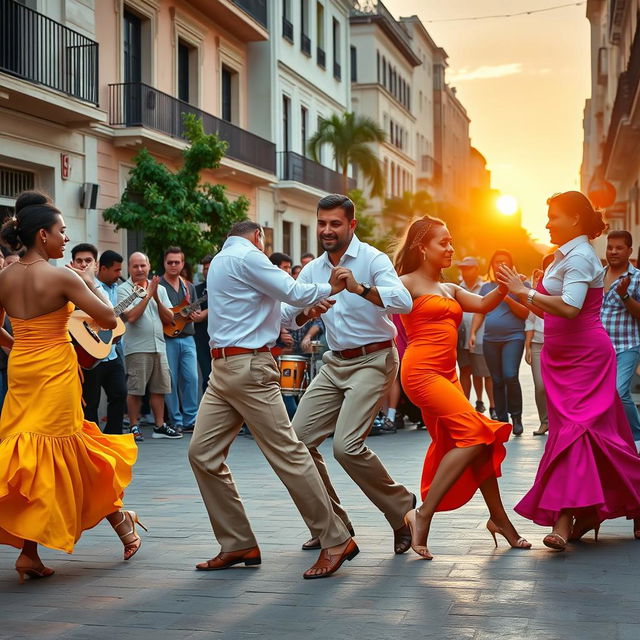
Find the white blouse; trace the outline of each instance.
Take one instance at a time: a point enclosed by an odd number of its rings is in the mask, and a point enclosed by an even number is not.
[[[562,245],[554,254],[554,260],[545,273],[543,280],[543,286],[550,295],[559,295],[566,304],[581,309],[583,305],[589,288],[602,288],[604,284],[604,269],[586,235],[581,235]]]

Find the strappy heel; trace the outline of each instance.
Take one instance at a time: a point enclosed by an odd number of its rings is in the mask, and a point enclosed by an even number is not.
[[[411,534],[411,547],[414,552],[421,557],[427,560],[432,560],[433,558],[428,549],[426,545],[414,545],[414,529],[413,524],[410,518],[410,515],[413,511],[414,515],[414,521],[419,513],[418,508],[414,508],[405,515],[403,520],[405,524],[409,529]]]
[[[577,541],[581,539],[586,533],[593,529],[594,533],[595,542],[598,543],[598,538],[600,526],[600,522],[596,524],[592,523],[583,524],[582,527],[577,519],[573,525],[571,533],[569,537],[569,541]]]
[[[19,576],[19,583],[24,584],[25,580],[25,576],[27,576],[31,579],[37,579],[49,577],[55,573],[55,571],[45,566],[41,563],[40,567],[21,565],[16,564],[15,569]]]
[[[122,519],[117,525],[113,526],[114,529],[123,543],[124,547],[124,560],[127,561],[136,554],[142,543],[140,536],[136,532],[136,524],[146,531],[148,531],[144,524],[140,521],[136,512],[132,511],[121,511]],[[118,533],[117,528],[124,524],[127,520],[128,515],[131,520],[131,529],[123,534]],[[132,535],[135,536],[134,540],[126,543],[124,539]]]
[[[511,542],[507,536],[502,529],[495,524],[490,518],[486,524],[486,528],[492,536],[494,541],[495,546],[497,549],[498,545],[496,535],[497,534],[501,535],[507,541],[511,548],[518,549],[530,549],[532,545],[525,538],[521,537],[517,539],[515,544]]]
[[[564,537],[557,533],[553,532],[544,537],[543,542],[544,545],[551,549],[559,551],[563,551],[566,549],[567,541]]]

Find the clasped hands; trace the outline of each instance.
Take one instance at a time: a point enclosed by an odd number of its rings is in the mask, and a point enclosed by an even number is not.
[[[525,276],[518,273],[515,269],[511,268],[505,264],[501,264],[496,273],[496,279],[498,283],[500,292],[505,295],[508,293],[518,296],[526,296],[529,290],[524,284]]]
[[[363,289],[361,284],[357,282],[351,270],[345,267],[333,267],[328,283],[332,286],[331,296],[341,291],[346,290],[352,293],[359,294]],[[304,309],[305,316],[311,319],[316,318],[325,313],[335,304],[335,300],[329,299],[324,299],[312,306]]]

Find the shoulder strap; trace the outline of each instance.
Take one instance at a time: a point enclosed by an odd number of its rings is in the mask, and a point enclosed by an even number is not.
[[[185,298],[188,305],[191,301],[191,299],[190,290],[187,282],[180,276],[179,278],[181,283],[184,288],[185,292]]]

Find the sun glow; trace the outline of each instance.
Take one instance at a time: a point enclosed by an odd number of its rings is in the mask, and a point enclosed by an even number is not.
[[[517,212],[519,207],[518,202],[516,198],[510,195],[501,195],[496,202],[496,206],[499,212],[504,215],[509,216],[513,215]]]

